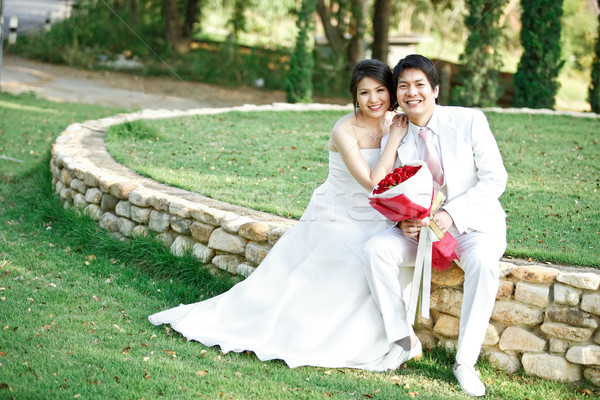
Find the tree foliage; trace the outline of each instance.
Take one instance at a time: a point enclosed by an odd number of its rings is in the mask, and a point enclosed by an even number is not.
[[[471,30],[463,53],[460,57],[462,68],[456,77],[458,83],[452,91],[452,103],[467,106],[494,106],[501,93],[499,85],[499,71],[502,66],[500,54],[496,51],[502,39],[502,30],[498,22],[503,10],[502,7],[507,0],[466,0],[469,14],[465,19],[465,25]]]
[[[592,111],[596,113],[600,113],[600,15],[599,13],[598,18],[597,35],[595,43],[595,52],[594,61],[592,65],[591,76],[591,82],[588,93],[588,97],[591,107]],[[598,5],[600,8],[600,0],[598,0]]]
[[[515,92],[514,103],[515,107],[546,108],[554,108],[556,95],[559,88],[558,75],[564,63],[561,59],[561,47],[560,43],[561,31],[561,21],[563,0],[521,0],[522,10],[521,18],[522,26],[520,38],[524,51],[519,63],[517,71],[514,77],[514,88]]]
[[[291,57],[289,74],[286,80],[286,100],[291,103],[303,102],[308,103],[312,102],[312,95],[313,91],[312,80],[312,73],[314,64],[312,52],[310,49],[309,34],[313,31],[312,20],[312,16],[316,7],[316,0],[303,0],[301,8],[299,12],[297,21],[298,33],[294,52]]]
[[[366,43],[366,32],[368,8],[368,4],[367,0],[317,0],[316,10],[319,16],[332,53],[333,53],[333,58],[344,61],[345,68],[349,70],[359,61],[364,58]]]

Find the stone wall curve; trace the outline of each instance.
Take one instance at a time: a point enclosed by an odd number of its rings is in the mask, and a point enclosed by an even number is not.
[[[141,176],[118,163],[107,153],[104,141],[105,133],[110,126],[140,119],[157,119],[235,111],[340,110],[352,110],[347,106],[308,104],[296,105],[278,103],[268,106],[247,106],[217,109],[173,110],[147,110],[69,125],[53,144],[50,165],[53,187],[64,206],[77,208],[98,222],[101,227],[120,237],[154,233],[176,255],[189,248],[202,264],[246,277],[250,275],[285,231],[295,224],[293,220],[215,200],[202,195],[162,184]],[[484,345],[483,352],[496,367],[507,372],[516,372],[522,367],[526,373],[552,380],[575,382],[585,378],[600,386],[600,274],[597,270],[528,263],[521,265],[509,259],[500,262],[501,280]],[[432,270],[431,319],[419,319],[417,334],[426,348],[439,344],[451,347],[456,346],[464,277],[461,269],[455,265],[445,271]],[[517,112],[513,110],[493,109],[493,111]]]

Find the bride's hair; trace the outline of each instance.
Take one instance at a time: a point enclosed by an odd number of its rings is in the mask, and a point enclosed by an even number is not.
[[[392,72],[389,66],[380,60],[374,59],[366,59],[358,62],[355,66],[353,70],[349,86],[350,93],[352,94],[355,111],[358,106],[358,101],[357,88],[360,81],[365,77],[369,77],[383,84],[387,89],[390,95],[390,106],[389,110],[394,110],[398,107],[396,96],[396,92]]]

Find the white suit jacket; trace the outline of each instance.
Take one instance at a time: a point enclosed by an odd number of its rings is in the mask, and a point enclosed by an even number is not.
[[[439,135],[441,154],[447,194],[447,198],[443,207],[451,216],[458,231],[464,233],[473,230],[493,233],[505,228],[506,215],[498,199],[506,188],[507,174],[497,144],[485,116],[481,111],[469,108],[444,106],[436,105],[433,115],[427,126]],[[397,167],[419,159],[415,135],[410,128],[398,149]],[[382,139],[381,149],[385,147],[388,137]]]

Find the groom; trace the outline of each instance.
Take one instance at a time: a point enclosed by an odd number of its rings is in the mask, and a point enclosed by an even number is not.
[[[397,151],[400,166],[415,160],[425,160],[429,166],[438,188],[446,195],[446,199],[433,218],[443,231],[452,234],[458,241],[456,250],[465,274],[464,293],[454,374],[462,388],[472,396],[484,396],[485,389],[474,368],[478,358],[492,312],[499,283],[499,260],[506,247],[506,215],[498,199],[505,189],[507,174],[498,148],[485,116],[481,111],[459,107],[438,106],[439,80],[436,68],[430,60],[420,55],[409,55],[397,64],[393,72],[399,106],[408,116],[409,128]],[[402,289],[407,283],[409,267],[414,267],[418,232],[425,223],[420,220],[407,220],[371,238],[366,246],[368,260],[367,275],[371,290],[382,314],[389,342],[406,346],[406,311]]]

